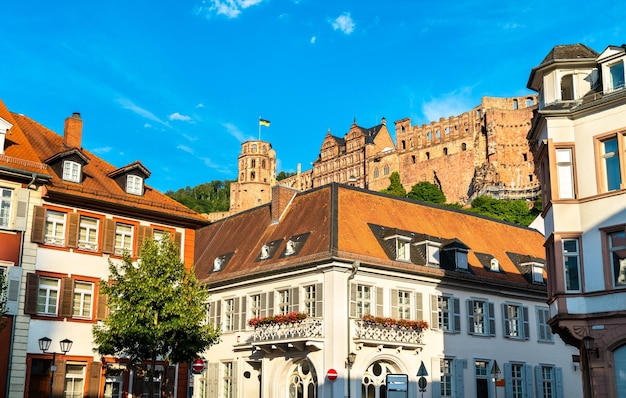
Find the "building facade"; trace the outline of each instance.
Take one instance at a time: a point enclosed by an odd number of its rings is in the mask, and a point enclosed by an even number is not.
[[[208,287],[211,299],[207,320],[222,329],[222,341],[204,353],[205,369],[194,376],[193,398],[290,397],[386,397],[386,375],[403,374],[408,377],[408,396],[419,396],[417,373],[422,363],[428,373],[425,397],[582,397],[578,364],[571,361],[575,350],[553,336],[548,325],[544,263],[543,237],[537,231],[446,208],[431,206],[333,182],[304,192],[281,186],[274,187],[271,203],[225,218],[199,230],[196,235],[196,273]],[[337,378],[331,381],[326,375],[337,373]]]
[[[527,87],[539,92],[539,107],[528,138],[538,145],[543,193],[547,260],[549,278],[550,326],[566,343],[579,349],[585,375],[583,379],[586,397],[626,397],[626,267],[626,190],[626,164],[624,160],[626,125],[626,92],[624,88],[626,53],[625,46],[608,46],[601,54],[581,44],[555,46],[541,63],[531,71]]]
[[[39,172],[32,171],[30,181],[11,188],[19,201],[25,188],[30,194],[24,221],[15,218],[13,229],[20,231],[23,248],[15,265],[21,269],[20,281],[11,337],[11,354],[7,362],[10,382],[7,397],[43,397],[51,394],[55,397],[141,397],[146,388],[143,373],[148,365],[132,370],[124,358],[102,357],[94,353],[92,327],[107,315],[106,299],[99,291],[99,281],[109,279],[109,261],[120,261],[123,253],[128,251],[135,260],[145,238],[161,239],[166,233],[179,245],[183,262],[192,264],[196,228],[208,224],[205,219],[145,184],[151,173],[140,161],[118,168],[82,148],[82,119],[78,113],[66,118],[63,136],[59,135],[21,114],[9,113],[10,121],[5,146],[7,153],[14,153],[20,165],[39,166]],[[187,393],[188,369],[186,364],[157,363],[159,397],[185,397]],[[67,352],[59,342],[73,341]],[[48,338],[51,344],[45,352],[40,347]],[[18,201],[15,208],[18,217],[24,206]],[[7,182],[2,181],[0,187],[4,190]],[[25,140],[13,140],[21,134]]]

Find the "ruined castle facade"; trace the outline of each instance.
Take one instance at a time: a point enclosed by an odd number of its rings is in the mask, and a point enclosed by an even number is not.
[[[532,116],[537,107],[537,95],[507,98],[483,97],[480,105],[463,114],[420,125],[411,125],[410,117],[395,122],[395,141],[391,136],[384,117],[379,125],[368,128],[357,126],[356,119],[343,137],[333,135],[328,130],[312,169],[301,172],[299,165],[295,176],[276,182],[276,155],[268,142],[254,140],[243,143],[239,161],[238,182],[231,184],[231,215],[271,201],[271,186],[278,184],[300,190],[306,190],[335,182],[377,191],[388,188],[390,174],[397,171],[407,192],[417,183],[427,181],[438,185],[444,193],[449,203],[467,204],[476,196],[487,195],[502,199],[533,199],[539,194],[540,186],[535,169],[533,151],[526,137],[530,129]]]

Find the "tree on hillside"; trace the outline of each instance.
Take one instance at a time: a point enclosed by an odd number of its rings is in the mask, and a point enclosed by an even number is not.
[[[391,173],[390,178],[390,184],[387,188],[380,191],[380,192],[388,194],[402,197],[406,197],[406,191],[401,182],[399,172],[395,171]]]
[[[443,204],[446,202],[446,198],[444,194],[438,186],[427,181],[423,181],[413,186],[410,192],[408,192],[407,197],[416,200],[438,204]]]
[[[189,208],[200,213],[207,213],[221,211],[228,211],[230,204],[230,185],[232,181],[226,180],[222,181],[216,180],[210,181],[212,182],[200,184],[192,188],[188,186],[175,191],[166,191],[165,194],[175,200]]]
[[[101,281],[100,286],[102,293],[108,296],[108,306],[112,311],[101,325],[93,326],[94,341],[99,355],[111,355],[128,358],[132,366],[138,366],[144,361],[150,361],[150,366],[147,372],[149,379],[149,397],[154,396],[153,381],[157,359],[161,358],[173,363],[190,361],[219,340],[219,331],[212,326],[204,323],[208,296],[207,290],[201,286],[192,269],[188,270],[180,259],[178,247],[167,237],[160,242],[147,238],[140,252],[140,257],[135,264],[128,254],[124,255],[120,265],[109,261],[110,281]]]
[[[296,175],[296,173],[294,172],[286,172],[282,171],[278,173],[276,180],[279,181],[283,180],[292,176]]]
[[[470,211],[490,217],[506,221],[517,224],[528,226],[541,212],[540,200],[535,202],[535,206],[531,209],[525,200],[500,200],[487,196],[481,196],[476,198],[472,201]]]

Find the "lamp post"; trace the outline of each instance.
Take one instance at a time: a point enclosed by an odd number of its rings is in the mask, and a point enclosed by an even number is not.
[[[54,373],[56,370],[55,361],[57,352],[52,352],[51,374],[50,381],[50,388],[49,397],[52,398],[53,396],[53,389]],[[47,337],[43,337],[38,340],[40,350],[45,353],[49,350],[51,343],[51,339]],[[68,352],[69,352],[72,346],[73,342],[67,338],[60,341],[60,349],[64,356]]]
[[[591,371],[591,354],[595,353],[596,358],[599,358],[599,351],[597,347],[594,348],[595,339],[588,335],[583,337],[582,342],[585,353],[584,358],[584,370],[586,374],[586,385],[585,392],[586,398],[591,398],[593,390],[591,384],[592,380]]]
[[[492,376],[493,374],[494,382],[495,398],[497,398],[497,383],[498,377],[501,373],[501,371],[498,365],[496,360],[494,360],[493,365],[491,371]]]

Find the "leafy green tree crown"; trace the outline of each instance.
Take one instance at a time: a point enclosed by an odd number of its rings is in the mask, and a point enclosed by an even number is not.
[[[391,173],[390,178],[390,183],[389,187],[380,191],[380,192],[396,196],[406,197],[406,191],[401,182],[399,172],[395,171]]]
[[[413,186],[411,190],[407,195],[411,199],[438,204],[443,204],[446,202],[446,198],[444,194],[438,186],[427,181],[423,181]]]

